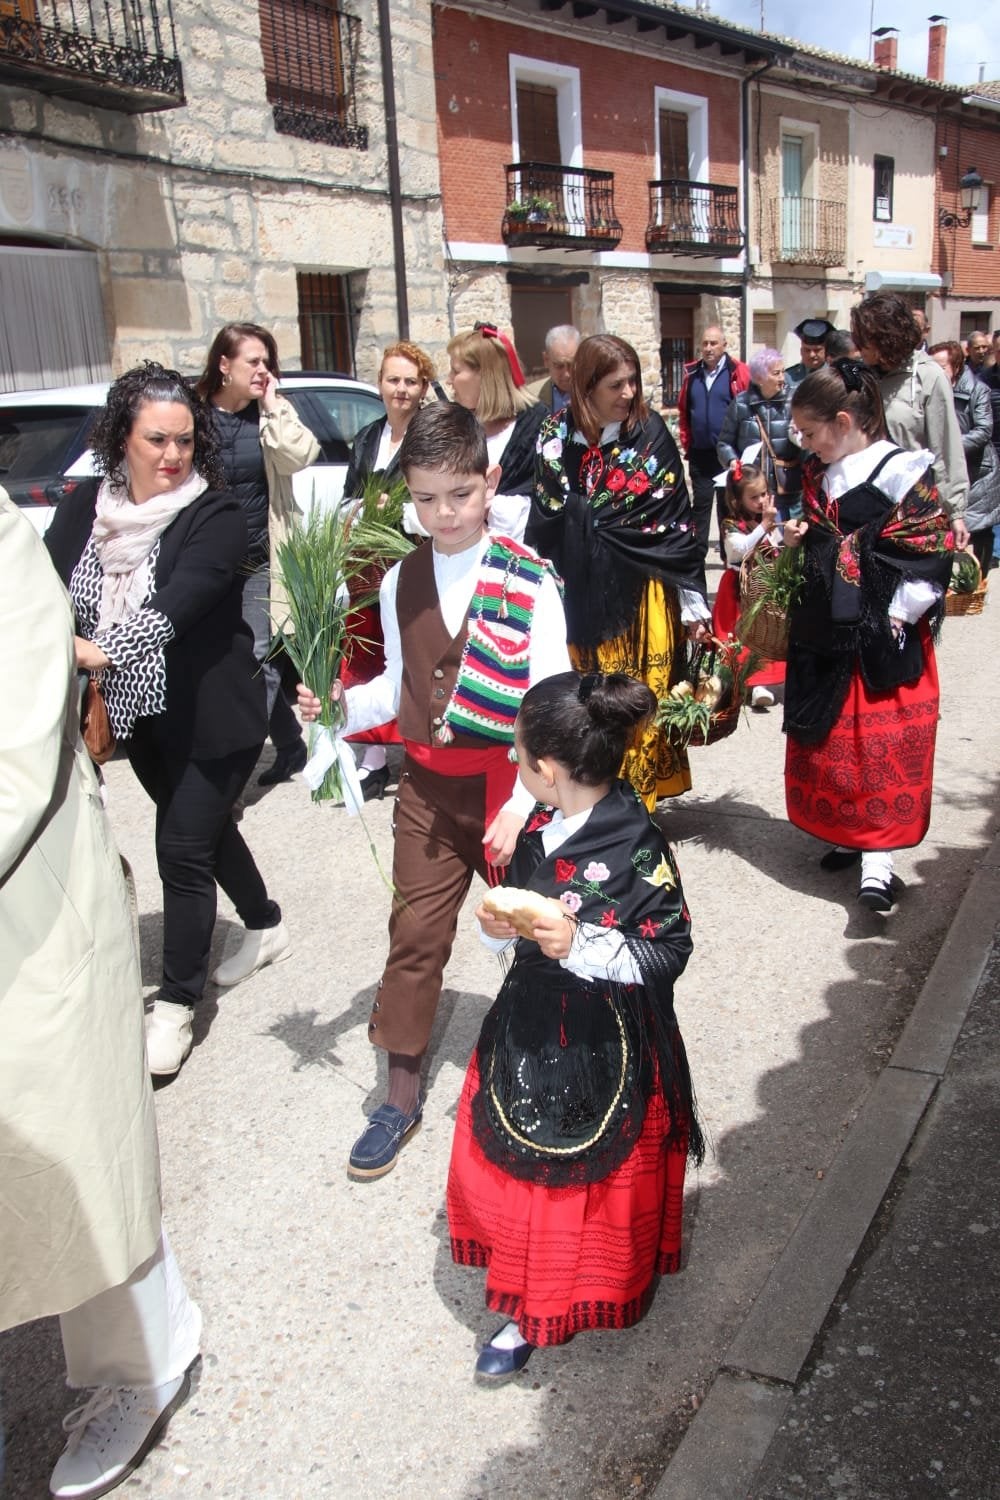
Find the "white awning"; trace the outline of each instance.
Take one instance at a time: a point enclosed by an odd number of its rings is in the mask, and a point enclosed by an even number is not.
[[[872,271],[865,274],[865,289],[867,293],[881,290],[928,293],[941,290],[943,286],[943,280],[940,275],[933,273],[919,273],[906,270],[899,271]]]

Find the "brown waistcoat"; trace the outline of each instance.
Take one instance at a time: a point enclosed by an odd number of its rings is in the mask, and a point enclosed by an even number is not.
[[[441,611],[434,577],[432,545],[420,546],[401,563],[397,586],[396,610],[401,642],[402,672],[400,699],[397,721],[403,739],[440,748],[433,734],[443,721],[443,715],[454,691],[467,633],[465,622],[458,635],[450,638]],[[484,740],[458,732],[449,743],[456,749],[484,749]]]

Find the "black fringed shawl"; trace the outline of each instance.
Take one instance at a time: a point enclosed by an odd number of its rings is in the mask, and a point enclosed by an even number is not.
[[[580,979],[549,958],[530,939],[517,940],[514,963],[483,1026],[477,1047],[481,1086],[472,1105],[474,1134],[488,1158],[516,1177],[555,1186],[600,1181],[628,1156],[641,1132],[654,1079],[654,1057],[671,1117],[667,1142],[700,1161],[704,1152],[685,1052],[673,1009],[673,984],[692,952],[689,916],[671,850],[628,784],[619,780],[593,810],[586,823],[549,858],[544,853],[540,831],[553,813],[538,809],[519,840],[508,874],[508,884],[528,887],[560,900],[578,920],[620,932],[644,979],[642,986]]]
[[[670,588],[705,592],[702,555],[695,538],[693,518],[678,449],[661,418],[655,413],[616,441],[595,449],[571,440],[569,408],[547,417],[539,433],[535,488],[526,534],[527,543],[553,563],[564,581],[568,641],[583,654],[616,637],[633,635],[648,580],[656,578]]]
[[[840,716],[856,665],[870,691],[888,691],[918,679],[923,668],[923,654],[917,630],[905,628],[898,642],[892,634],[888,611],[896,588],[904,578],[924,579],[948,587],[954,546],[949,519],[927,474],[897,504],[878,486],[877,477],[886,463],[902,449],[887,454],[866,480],[833,501],[821,490],[822,467],[812,458],[805,465],[804,514],[809,526],[802,545],[806,586],[803,596],[790,612],[790,642],[786,676],[784,730],[805,745],[822,742]],[[932,630],[938,629],[943,613],[943,596],[928,615]]]

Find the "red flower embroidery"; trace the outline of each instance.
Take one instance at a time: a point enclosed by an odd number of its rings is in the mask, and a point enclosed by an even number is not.
[[[641,495],[645,493],[650,487],[651,482],[648,475],[645,471],[641,470],[635,473],[627,482],[627,488],[632,494]]]
[[[646,918],[640,926],[640,932],[643,937],[651,940],[655,935],[658,929],[658,924],[654,922],[651,918]]]
[[[627,482],[625,472],[621,469],[614,469],[608,474],[606,483],[609,491],[616,493],[620,491],[625,487]]]
[[[577,866],[572,862],[561,859],[557,859],[556,864],[556,878],[558,883],[567,883],[572,880],[576,873]]]
[[[549,824],[552,820],[552,814],[546,810],[539,810],[534,813],[525,826],[525,833],[532,833],[540,830]]]
[[[617,919],[615,911],[609,908],[605,910],[601,917],[601,925],[606,928],[611,928],[617,925]]]

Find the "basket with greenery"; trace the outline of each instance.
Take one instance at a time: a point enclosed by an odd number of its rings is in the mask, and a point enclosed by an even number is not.
[[[749,676],[761,665],[753,653],[744,651],[738,641],[722,642],[714,640],[689,647],[685,674],[660,702],[655,721],[673,743],[682,747],[713,743],[731,734],[736,728],[741,708],[747,697]]]
[[[954,554],[951,579],[945,598],[945,611],[947,615],[977,614],[982,612],[988,586],[974,553],[961,549]]]
[[[781,548],[776,554],[768,555],[758,548],[745,559],[740,569],[740,596],[743,607],[735,629],[738,640],[758,657],[769,661],[783,661],[787,655],[790,608],[801,596],[805,584],[801,547]]]
[[[360,812],[362,799],[351,749],[334,738],[346,719],[341,703],[330,701],[331,684],[337,679],[347,650],[354,641],[368,645],[351,631],[351,618],[377,598],[377,582],[359,595],[355,589],[360,580],[384,572],[389,565],[407,555],[414,545],[397,529],[354,512],[350,507],[328,512],[314,506],[305,524],[294,528],[276,550],[280,577],[287,601],[285,618],[276,622],[276,651],[286,651],[302,681],[323,705],[318,721],[310,726],[309,749],[315,768],[310,782],[323,773],[312,793],[313,801],[343,800],[349,811]]]

